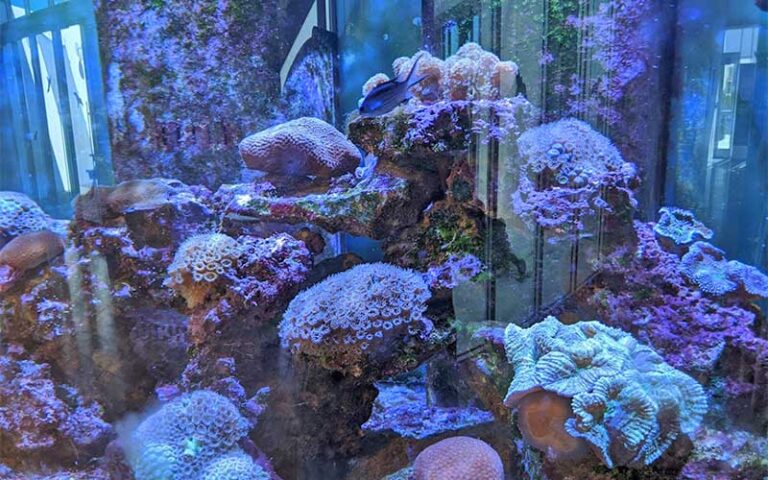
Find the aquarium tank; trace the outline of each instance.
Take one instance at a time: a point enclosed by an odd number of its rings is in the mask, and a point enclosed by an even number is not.
[[[767,480],[768,470],[768,0],[0,0],[0,480]]]

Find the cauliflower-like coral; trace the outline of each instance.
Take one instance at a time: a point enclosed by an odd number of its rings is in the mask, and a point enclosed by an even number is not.
[[[224,456],[210,463],[203,472],[200,478],[202,480],[270,480],[270,476],[262,467],[255,463],[251,457],[241,451],[235,451]]]
[[[689,250],[682,258],[680,265],[680,271],[704,292],[713,295],[723,295],[742,289],[750,296],[768,297],[768,277],[756,268],[737,261],[728,261],[723,251],[706,242],[700,241],[690,246]]]
[[[448,438],[429,446],[420,453],[414,462],[413,473],[414,480],[504,480],[504,468],[499,454],[489,445],[481,440],[463,436]]]
[[[176,290],[186,299],[189,308],[193,308],[203,302],[208,291],[209,285],[214,282],[221,276],[232,273],[242,253],[241,246],[235,239],[223,234],[214,233],[197,235],[190,237],[178,249],[171,264],[168,269],[169,277],[166,281],[167,285]]]
[[[677,245],[681,245],[690,243],[700,237],[706,239],[711,239],[713,235],[713,231],[697,219],[692,212],[680,208],[672,207],[662,207],[659,211],[660,219],[654,226],[654,232],[658,235],[662,237],[668,238]]]
[[[417,103],[432,103],[437,101],[478,100],[493,100],[502,97],[505,92],[512,90],[519,70],[517,65],[510,61],[501,61],[494,53],[484,50],[478,43],[469,42],[464,45],[452,56],[443,61],[425,51],[417,52],[412,58],[400,57],[393,62],[393,70],[398,77],[402,78],[406,76],[418,58],[419,63],[414,74],[414,78],[425,78],[410,89]],[[377,77],[371,77],[370,82]]]
[[[319,119],[308,117],[302,117],[270,128],[247,137],[239,145],[240,153],[246,165],[250,168],[279,175],[333,177],[354,171],[360,162],[360,152],[346,137],[331,125]]]
[[[9,191],[0,191],[0,246],[4,242],[23,234],[50,228],[51,218],[31,199],[27,196],[21,193]]]
[[[365,96],[378,86],[391,80],[389,78],[385,73],[378,73],[370,78],[368,81],[366,81],[362,88],[362,92],[363,96]]]
[[[128,459],[137,480],[196,479],[230,479],[223,469],[228,465],[234,469],[242,468],[242,462],[236,459],[243,454],[237,443],[247,435],[249,423],[229,400],[222,396],[206,390],[199,390],[181,396],[164,405],[156,412],[145,419],[132,434],[127,453]],[[225,462],[217,468],[216,465],[229,455],[234,455],[233,462]],[[236,478],[252,478],[248,477],[231,477]]]
[[[424,316],[427,301],[431,296],[428,286],[420,274],[388,264],[378,263],[360,265],[341,273],[333,275],[297,295],[289,305],[280,324],[280,337],[284,348],[291,348],[295,353],[319,358],[327,369],[359,373],[363,362],[383,363],[388,360],[397,344],[407,338],[420,335],[431,328],[431,322]]]
[[[520,168],[520,183],[512,198],[514,211],[523,218],[533,220],[542,227],[556,229],[570,235],[572,228],[579,232],[584,228],[583,217],[602,209],[613,211],[605,191],[624,192],[631,207],[637,204],[630,185],[638,178],[634,164],[624,161],[618,150],[608,139],[583,122],[575,119],[565,119],[536,127],[522,134],[518,140],[520,154],[524,161]],[[545,172],[551,183],[541,188],[537,188],[534,177]]]
[[[545,391],[569,400],[574,416],[564,421],[565,431],[573,437],[586,440],[600,459],[611,468],[618,465],[639,466],[650,464],[662,454],[680,434],[691,436],[699,425],[707,407],[706,397],[702,388],[695,380],[670,366],[652,349],[639,343],[627,333],[595,322],[582,322],[565,326],[552,316],[526,330],[510,323],[505,332],[505,345],[508,358],[516,370],[504,404],[517,409],[528,395]],[[551,457],[558,458],[558,442],[545,445]],[[526,423],[517,422],[522,430],[531,423],[529,418]],[[562,431],[552,438],[562,442]],[[543,438],[540,433],[532,432],[528,436]],[[566,442],[566,453],[570,453],[571,442]]]

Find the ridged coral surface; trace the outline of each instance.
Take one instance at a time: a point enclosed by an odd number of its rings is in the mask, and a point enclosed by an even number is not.
[[[210,463],[206,468],[201,476],[201,480],[270,480],[270,475],[263,468],[258,465],[247,455],[243,452],[235,452],[224,456]]]
[[[529,394],[541,391],[551,392],[571,400],[574,417],[565,421],[566,431],[574,437],[586,439],[600,459],[609,467],[621,465],[638,466],[652,463],[682,434],[692,436],[708,407],[703,388],[689,376],[671,367],[652,349],[638,342],[629,334],[596,322],[582,322],[565,326],[552,316],[543,321],[525,330],[511,323],[505,331],[505,345],[508,358],[516,370],[504,404],[514,409]]]
[[[0,191],[0,240],[4,238],[8,240],[22,234],[41,230],[49,228],[51,219],[34,201],[27,196],[21,193],[8,191]]]
[[[303,117],[273,127],[246,137],[239,145],[240,153],[246,165],[250,168],[276,174],[297,176],[312,175],[324,177],[335,176],[353,171],[360,164],[360,154],[357,148],[341,133],[331,125],[321,120],[309,117]]]
[[[296,296],[284,314],[280,327],[280,336],[283,346],[300,353],[319,356],[348,353],[354,356],[387,356],[392,343],[409,336],[417,336],[432,324],[424,316],[427,301],[431,296],[428,286],[420,274],[388,264],[376,263],[356,266],[348,271],[333,275]]]
[[[223,458],[242,453],[237,443],[247,435],[249,424],[234,405],[226,398],[210,391],[200,390],[179,397],[164,405],[156,412],[145,419],[133,433],[128,448],[128,457],[137,480],[177,480],[247,478],[256,479],[260,477],[233,477],[228,470],[238,471],[242,469],[244,455],[239,460],[216,465]]]
[[[417,457],[414,463],[414,480],[504,480],[504,469],[501,459],[496,451],[488,444],[475,438],[460,436],[445,439],[432,445],[421,452]]]

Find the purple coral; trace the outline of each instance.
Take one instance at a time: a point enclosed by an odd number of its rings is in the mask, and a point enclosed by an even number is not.
[[[768,342],[757,335],[753,329],[756,314],[738,304],[720,304],[712,297],[704,294],[683,272],[682,262],[678,256],[663,249],[653,232],[653,224],[634,222],[638,245],[633,249],[621,248],[606,259],[601,268],[607,286],[597,290],[592,299],[605,322],[632,332],[658,350],[672,366],[690,372],[711,372],[726,348],[734,349],[759,363],[768,359]],[[698,256],[696,247],[694,256]]]
[[[676,245],[681,245],[690,243],[698,238],[711,239],[714,233],[695,217],[693,213],[684,209],[672,207],[662,207],[659,211],[660,218],[654,226],[654,232],[663,237],[668,238],[673,241]]]
[[[51,376],[50,366],[27,360],[16,360],[6,356],[0,356],[0,442],[3,446],[26,456],[37,455],[76,458],[83,453],[96,454],[105,446],[112,432],[111,426],[102,419],[102,410],[98,404],[86,401],[71,387],[55,383]]]
[[[425,280],[433,290],[438,289],[452,289],[463,283],[472,279],[481,273],[485,268],[482,262],[478,258],[470,254],[459,257],[453,253],[444,263],[429,268],[424,275]]]
[[[565,119],[534,128],[522,134],[518,141],[520,154],[524,161],[520,168],[520,183],[512,198],[514,211],[523,218],[532,220],[542,227],[560,230],[570,233],[571,228],[580,231],[584,228],[583,217],[594,213],[601,208],[611,212],[613,207],[606,199],[605,190],[625,193],[629,205],[634,207],[637,203],[630,186],[637,178],[635,165],[624,161],[616,147],[605,137],[585,123],[575,119]],[[546,175],[547,181],[544,187],[538,187],[532,179],[538,175]]]

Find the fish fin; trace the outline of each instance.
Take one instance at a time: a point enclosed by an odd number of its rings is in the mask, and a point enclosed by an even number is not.
[[[419,62],[423,56],[423,54],[417,57],[414,62],[408,75],[404,80],[404,83],[409,84],[411,79],[417,68]]]

